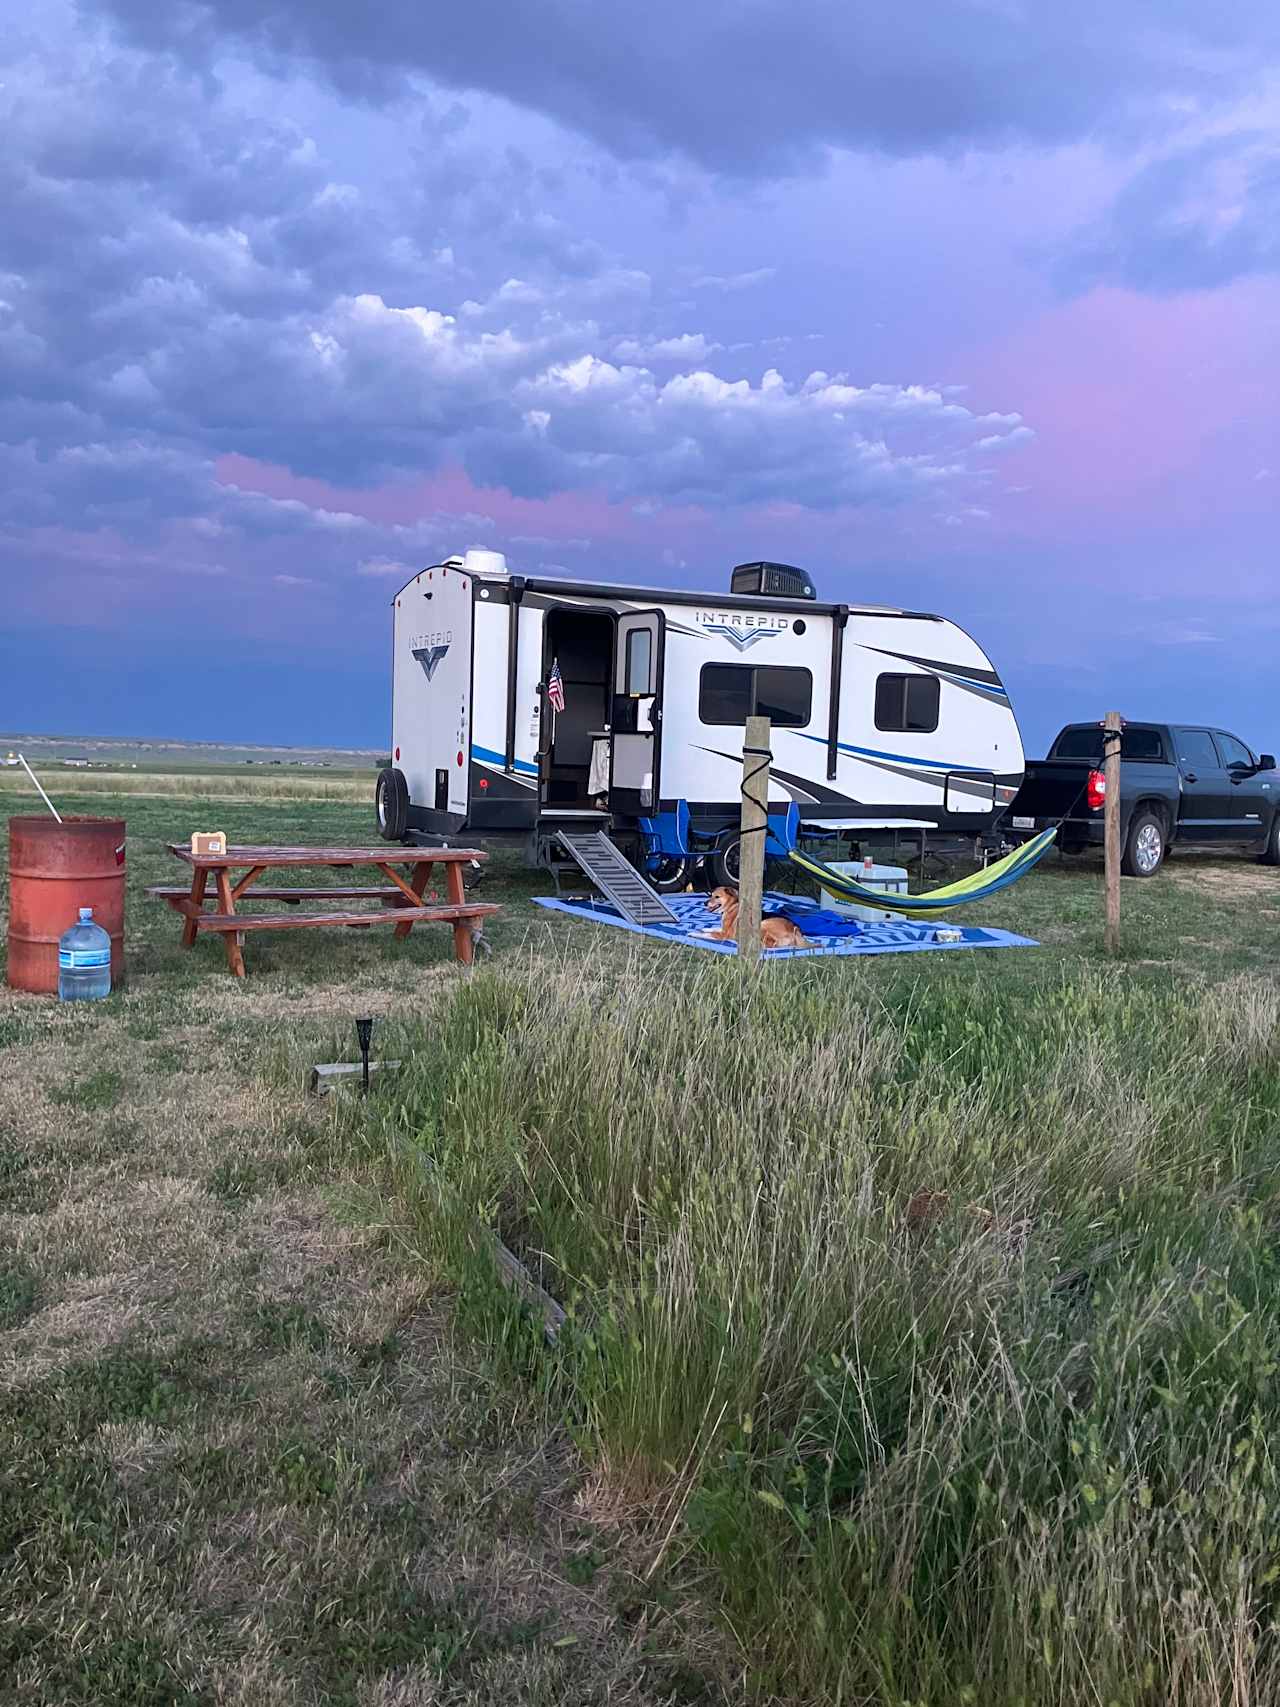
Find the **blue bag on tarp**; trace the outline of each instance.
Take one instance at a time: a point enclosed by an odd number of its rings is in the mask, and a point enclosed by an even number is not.
[[[774,906],[767,909],[765,916],[786,918],[795,925],[806,937],[849,938],[863,934],[866,928],[863,921],[829,910],[802,907]]]

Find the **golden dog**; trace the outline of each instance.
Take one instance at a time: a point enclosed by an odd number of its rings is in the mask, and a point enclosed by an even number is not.
[[[720,928],[698,933],[714,940],[736,940],[739,910],[738,892],[723,886],[712,891],[707,902],[709,908],[720,915]],[[808,947],[809,942],[792,921],[781,917],[765,917],[761,924],[761,943],[765,949]]]

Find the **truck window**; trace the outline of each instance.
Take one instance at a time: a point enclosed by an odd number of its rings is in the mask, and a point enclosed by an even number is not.
[[[935,675],[882,674],[877,678],[875,700],[875,725],[878,730],[889,732],[933,732],[939,727],[940,681]]]
[[[1207,730],[1192,730],[1180,729],[1175,733],[1179,758],[1183,764],[1203,770],[1214,770],[1222,768],[1212,736]]]
[[[1102,731],[1099,726],[1089,725],[1066,729],[1062,732],[1053,750],[1054,757],[1065,759],[1084,759],[1101,761],[1103,757]],[[1157,728],[1138,726],[1126,726],[1123,731],[1122,758],[1149,762],[1162,762],[1166,758],[1160,732]]]
[[[1249,770],[1256,768],[1253,754],[1235,737],[1220,731],[1215,733],[1216,742],[1224,767],[1230,769],[1239,768]]]
[[[804,727],[810,722],[812,703],[812,673],[806,669],[778,666],[757,666],[722,664],[707,664],[702,667],[699,680],[699,720],[708,725],[743,725],[749,715],[767,715],[778,727]]]

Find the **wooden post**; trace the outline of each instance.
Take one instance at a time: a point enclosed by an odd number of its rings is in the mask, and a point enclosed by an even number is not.
[[[739,958],[754,964],[759,960],[768,799],[770,718],[761,716],[747,718],[745,727],[739,851],[739,908],[737,938]]]
[[[1104,812],[1105,877],[1106,903],[1105,946],[1107,954],[1119,953],[1120,907],[1121,826],[1121,759],[1123,719],[1118,712],[1108,712],[1104,720],[1103,765],[1106,790]]]

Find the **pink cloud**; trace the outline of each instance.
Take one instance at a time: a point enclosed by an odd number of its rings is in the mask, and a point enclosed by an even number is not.
[[[1203,525],[1221,514],[1226,500],[1234,514],[1257,514],[1267,503],[1267,483],[1255,474],[1276,461],[1277,427],[1273,381],[1280,355],[1280,290],[1271,282],[1249,281],[1224,290],[1159,298],[1106,288],[1044,313],[999,344],[960,360],[958,367],[980,374],[993,395],[1014,396],[1038,435],[1009,469],[1009,483],[1031,488],[1016,510],[1001,506],[1008,521],[1023,513],[1028,532],[1088,535],[1102,529]]]
[[[313,508],[351,512],[381,526],[410,526],[440,516],[456,517],[463,535],[469,518],[476,518],[475,526],[488,522],[505,534],[534,533],[547,539],[618,538],[636,535],[637,512],[631,503],[612,503],[598,494],[584,491],[565,491],[544,499],[522,499],[501,488],[479,488],[460,466],[452,466],[420,480],[370,488],[345,488],[233,453],[219,458],[214,474],[221,483],[273,498],[297,500]],[[459,537],[458,547],[480,541]]]

